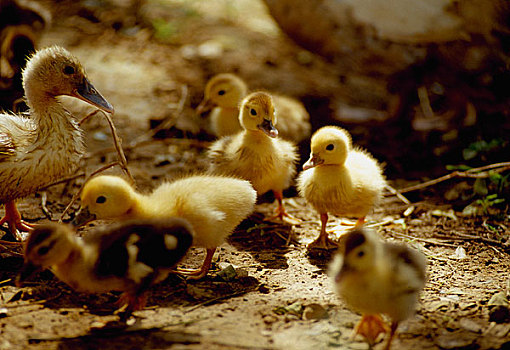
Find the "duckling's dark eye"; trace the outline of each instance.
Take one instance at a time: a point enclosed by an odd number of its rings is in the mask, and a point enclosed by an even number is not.
[[[361,252],[360,250],[357,254],[358,257],[363,257],[365,253],[362,249]]]
[[[250,108],[250,113],[252,116],[256,116],[257,115],[257,111],[256,110],[252,108],[251,110]]]
[[[45,246],[40,248],[39,248],[37,252],[39,256],[40,255],[46,255],[49,251],[50,247],[49,246]]]
[[[96,199],[96,203],[101,204],[106,202],[106,197],[104,196],[100,196]]]
[[[67,65],[69,66],[65,66],[63,72],[67,75],[71,75],[75,73],[75,71],[74,67]]]
[[[220,95],[220,96],[225,94],[225,90],[220,90],[219,92],[218,90],[218,95]]]
[[[326,146],[326,150],[331,151],[334,149],[334,145],[333,144],[329,144]]]

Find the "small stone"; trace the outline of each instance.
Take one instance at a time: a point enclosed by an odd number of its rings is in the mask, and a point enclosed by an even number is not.
[[[8,316],[8,309],[6,308],[0,308],[0,318],[3,318]]]
[[[329,317],[327,310],[322,306],[319,304],[310,304],[305,307],[303,313],[303,319],[306,320],[320,319],[324,319]]]
[[[489,321],[492,322],[498,323],[498,324],[510,322],[510,310],[508,306],[498,305],[494,306],[489,307]]]
[[[267,315],[263,317],[263,322],[266,324],[270,324],[274,323],[278,321],[278,318],[276,316],[272,315]]]
[[[458,332],[453,332],[451,333],[447,333],[439,336],[435,339],[435,343],[442,349],[455,349],[459,350],[466,349],[466,350],[472,348],[477,336],[473,335],[472,337],[467,336],[464,334],[462,335]]]

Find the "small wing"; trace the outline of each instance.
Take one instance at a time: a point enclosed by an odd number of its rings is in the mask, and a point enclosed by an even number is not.
[[[137,283],[160,268],[171,268],[184,257],[192,243],[193,231],[189,223],[182,219],[173,218],[157,220],[137,220],[129,221],[119,225],[110,226],[97,232],[87,240],[94,241],[100,251],[94,270],[99,277],[113,276],[132,279]]]
[[[16,148],[13,142],[12,138],[9,134],[4,132],[0,132],[0,162],[5,161],[16,153]]]

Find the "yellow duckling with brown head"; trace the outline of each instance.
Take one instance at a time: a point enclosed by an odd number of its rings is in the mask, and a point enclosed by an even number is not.
[[[248,181],[222,176],[195,175],[162,184],[149,194],[142,194],[134,190],[126,181],[119,177],[103,175],[93,178],[85,184],[81,196],[82,207],[74,221],[74,225],[80,225],[91,220],[100,219],[115,219],[122,220],[179,217],[188,221],[192,226],[195,232],[193,245],[206,248],[206,256],[200,269],[190,270],[181,270],[185,274],[197,279],[204,277],[209,270],[215,250],[231,234],[235,227],[253,211],[256,199],[256,193]]]
[[[244,130],[232,136],[225,136],[211,145],[208,152],[208,156],[212,160],[211,173],[233,176],[250,181],[259,196],[271,190],[278,202],[276,217],[287,220],[291,222],[296,221],[285,210],[283,203],[283,190],[289,187],[296,171],[295,164],[297,157],[296,147],[291,142],[277,138],[278,132],[274,125],[276,124],[276,117],[272,98],[267,92],[254,92],[243,99],[239,115],[239,121]]]
[[[197,108],[197,113],[202,113],[213,108],[210,115],[212,132],[218,137],[232,135],[242,130],[239,118],[239,107],[242,100],[247,94],[248,90],[246,83],[239,77],[233,74],[227,73],[222,73],[211,78],[206,85],[203,100]],[[307,139],[310,135],[311,127],[309,120],[309,114],[300,102],[290,97],[271,93],[278,118],[278,128],[279,136],[285,139],[298,143],[303,140]]]
[[[32,227],[22,221],[14,200],[27,196],[40,188],[73,172],[84,152],[84,148],[82,132],[74,118],[58,101],[57,96],[66,95],[78,98],[107,112],[113,112],[113,108],[90,83],[80,62],[66,50],[60,47],[54,46],[36,52],[29,60],[23,72],[23,85],[30,116],[4,113],[0,115],[0,203],[5,204],[5,216],[0,221],[0,225],[7,222],[12,233],[17,235],[17,230],[28,231]]]
[[[311,157],[303,166],[303,170],[298,178],[298,188],[300,193],[319,213],[321,217],[321,229],[319,237],[308,246],[312,248],[320,248],[324,249],[337,248],[337,243],[329,239],[326,229],[329,213],[341,216],[354,217],[358,218],[358,225],[363,223],[366,216],[380,200],[386,184],[381,167],[377,162],[368,152],[352,146],[351,136],[346,130],[335,126],[326,126],[316,131],[311,140]]]
[[[372,346],[380,332],[385,334],[388,329],[379,314],[385,314],[391,318],[390,333],[384,350],[390,349],[392,339],[397,329],[399,322],[404,320],[413,314],[426,278],[426,259],[421,253],[402,244],[386,242],[382,241],[375,232],[370,229],[358,227],[344,235],[338,253],[331,264],[330,269],[337,294],[344,299],[349,306],[363,313],[363,317],[355,329],[355,333],[362,334]]]

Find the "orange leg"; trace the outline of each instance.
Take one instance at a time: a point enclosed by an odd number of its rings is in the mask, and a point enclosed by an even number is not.
[[[176,269],[176,272],[182,275],[187,276],[188,276],[189,279],[193,279],[197,280],[202,278],[205,277],[209,270],[211,266],[214,253],[216,249],[217,248],[207,248],[206,251],[206,255],[203,263],[201,268],[199,269],[184,269],[180,268]]]
[[[338,247],[338,243],[328,237],[328,232],[326,231],[326,227],[328,220],[328,214],[323,212],[320,216],[321,220],[321,229],[319,237],[308,245],[308,249],[323,249],[327,250],[331,249],[335,249]]]
[[[398,322],[397,321],[393,321],[391,325],[390,334],[388,338],[387,343],[384,349],[385,350],[390,350],[392,340],[394,336],[398,326]]]
[[[145,292],[139,295],[134,294],[127,292],[123,292],[116,303],[117,306],[121,308],[117,312],[122,320],[127,320],[131,315],[134,311],[141,310],[145,307],[147,302],[147,297]],[[122,308],[126,305],[125,309]]]
[[[277,218],[289,224],[293,225],[301,223],[301,221],[287,213],[284,207],[283,202],[283,195],[281,190],[279,191],[274,191],[273,189],[273,191],[275,198],[278,202],[278,207],[277,207],[275,215],[267,219],[269,220],[273,220]]]
[[[358,227],[364,225],[365,221],[365,217],[360,217],[362,218],[358,218],[357,222],[355,223],[355,227]]]
[[[17,240],[22,240],[22,235],[18,232],[28,232],[33,229],[34,225],[27,223],[23,221],[14,201],[10,201],[5,204],[5,215],[0,221],[0,226],[7,222],[9,228],[11,232]]]
[[[354,330],[354,334],[360,334],[366,339],[370,346],[373,346],[375,343],[379,334],[383,333],[387,333],[389,331],[388,327],[379,314],[373,315],[363,315],[362,318]]]

